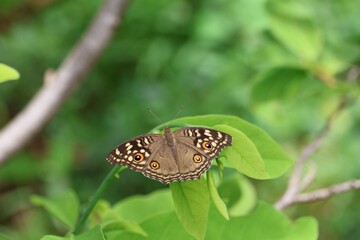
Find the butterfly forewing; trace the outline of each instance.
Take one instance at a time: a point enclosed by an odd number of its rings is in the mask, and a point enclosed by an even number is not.
[[[190,147],[194,147],[200,151],[203,151],[205,155],[209,157],[210,160],[218,157],[222,149],[232,144],[232,137],[228,134],[220,131],[212,130],[214,129],[202,128],[191,127],[187,128],[182,128],[177,130],[174,134],[177,140],[189,146]]]
[[[157,149],[161,147],[163,138],[161,134],[147,134],[136,137],[121,144],[108,154],[107,159],[111,164],[117,164],[124,165],[135,171],[141,171],[145,168],[150,157]]]

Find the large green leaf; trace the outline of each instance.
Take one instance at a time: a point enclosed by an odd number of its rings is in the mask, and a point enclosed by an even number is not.
[[[95,208],[91,216],[92,224],[97,223],[101,223],[103,226],[103,230],[107,236],[115,236],[123,232],[127,232],[136,234],[140,236],[148,236],[147,232],[139,224],[155,216],[172,211],[174,210],[172,198],[169,189],[160,190],[145,196],[136,196],[130,197],[116,204],[112,209],[106,201],[99,202]]]
[[[187,232],[185,230],[175,213],[176,212],[172,212],[164,213],[154,216],[144,221],[141,226],[149,235],[146,237],[129,232],[116,232],[106,233],[107,240],[116,240],[120,239],[129,240],[169,240],[167,239],[176,240],[193,240],[194,238]]]
[[[148,236],[147,232],[139,224],[155,216],[174,211],[173,202],[169,189],[163,189],[144,196],[136,196],[130,197],[118,203],[111,207],[109,203],[103,200],[98,202],[90,217],[90,225],[102,224],[105,235],[112,237],[124,232],[128,232],[142,236]]]
[[[284,153],[279,145],[265,132],[256,126],[234,116],[220,115],[203,115],[201,116],[187,117],[176,119],[171,121],[171,124],[179,124],[179,123],[191,125],[201,126],[216,127],[218,124],[219,130],[225,129],[223,125],[227,125],[228,126],[227,130],[233,132],[247,143],[243,148],[240,142],[234,139],[233,146],[225,149],[221,155],[227,156],[228,151],[232,156],[234,151],[240,151],[250,155],[253,162],[256,158],[256,163],[250,163],[246,160],[241,160],[244,165],[240,166],[239,163],[234,163],[234,167],[238,166],[240,171],[250,176],[262,179],[278,177],[286,172],[292,164],[291,159]],[[240,161],[241,157],[237,155],[236,159],[227,159],[231,161]],[[261,161],[255,156],[257,155],[261,157]],[[251,147],[251,150],[247,150],[245,147]],[[253,146],[246,140],[249,139],[253,145]],[[249,152],[253,150],[253,154]],[[248,166],[245,164],[251,164]],[[264,170],[262,164],[264,164]]]
[[[16,70],[4,64],[0,63],[0,83],[3,82],[11,80],[15,80],[19,79],[20,75]]]
[[[60,195],[55,197],[48,198],[40,196],[32,196],[31,199],[32,203],[38,206],[42,206],[43,207],[56,218],[69,228],[71,230],[73,229],[77,221],[78,216],[79,212],[79,201],[76,194],[73,190],[68,190]]]
[[[156,215],[174,210],[172,198],[170,192],[167,190],[161,190],[145,196],[136,196],[130,197],[114,205],[113,211],[116,215],[122,219],[136,222],[138,223],[143,221]],[[141,209],[141,211],[138,210]]]
[[[176,213],[180,221],[186,230],[193,236],[197,239],[204,239],[208,218],[208,213],[210,205],[210,198],[207,184],[206,179],[202,178],[199,180],[195,181],[175,182],[170,185],[171,192],[173,197],[175,208]]]
[[[232,147],[226,148],[223,153],[226,157],[227,162],[238,171],[244,174],[253,178],[260,179],[265,179],[269,178],[266,168],[265,164],[257,148],[253,142],[243,133],[239,130],[225,125],[216,125],[212,128],[223,131],[231,135],[233,139]]]
[[[247,215],[242,217],[230,218],[230,221],[227,221],[222,218],[215,209],[211,209],[209,217],[213,220],[209,224],[206,237],[207,240],[219,240],[223,239],[232,240],[262,239],[273,240],[301,240],[299,239],[313,240],[317,239],[318,232],[317,227],[317,223],[315,219],[311,217],[306,217],[300,218],[294,222],[288,219],[283,213],[279,212],[271,206],[260,201],[254,211]]]

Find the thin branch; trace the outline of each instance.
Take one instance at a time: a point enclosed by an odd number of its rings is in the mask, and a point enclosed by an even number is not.
[[[351,83],[357,82],[356,81],[360,74],[360,67],[358,66],[353,66],[350,70],[347,75],[347,81]]]
[[[275,204],[276,209],[282,209],[291,204],[293,199],[302,189],[304,185],[302,182],[302,172],[304,164],[308,161],[311,156],[318,150],[322,143],[325,137],[329,131],[332,123],[341,110],[346,106],[347,102],[345,98],[342,99],[337,107],[328,117],[324,127],[318,134],[313,141],[308,144],[303,150],[300,155],[295,164],[293,173],[290,178],[288,184],[287,188],[285,192],[279,200]],[[307,185],[311,183],[306,183]]]
[[[339,194],[348,191],[356,189],[360,189],[360,179],[349,181],[343,183],[337,184],[329,187],[316,190],[315,190],[311,192],[303,193],[299,194],[293,198],[291,204],[298,203],[303,203],[316,201],[326,199],[331,197],[331,196]]]
[[[107,45],[115,30],[115,28],[119,23],[127,1],[125,0],[106,0],[98,12],[89,28],[75,48],[71,51],[57,71],[50,75],[46,80],[43,86],[28,104],[8,125],[4,127],[0,133],[0,164],[25,145],[56,113],[64,102],[70,93],[80,82],[89,71],[96,60]]]
[[[299,192],[304,190],[306,188],[312,183],[315,178],[317,171],[317,167],[314,162],[309,162],[308,167],[309,165],[309,169],[305,176],[303,178],[301,182],[300,189],[299,187]]]

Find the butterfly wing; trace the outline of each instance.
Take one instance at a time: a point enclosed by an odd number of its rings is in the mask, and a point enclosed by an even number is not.
[[[135,171],[143,172],[150,159],[152,154],[160,148],[163,141],[163,136],[160,134],[146,134],[134,138],[127,141],[121,144],[109,153],[106,159],[112,164],[118,164],[126,166]]]
[[[178,179],[180,175],[178,166],[176,162],[175,157],[171,149],[167,144],[163,135],[159,134],[147,134],[136,137],[121,144],[108,154],[107,159],[111,164],[118,164],[126,166],[135,171],[142,172],[147,177],[161,182],[166,184],[174,180],[171,179]]]
[[[170,183],[174,181],[180,181],[181,176],[179,168],[174,154],[172,149],[167,144],[165,140],[164,143],[157,151],[152,154],[151,159],[142,173],[147,177],[161,182],[165,184]]]
[[[224,147],[231,145],[232,137],[225,133],[210,129],[193,127],[195,128],[183,128],[175,131],[173,135],[167,135],[168,139],[175,138],[174,145],[167,143],[167,138],[160,134],[148,134],[139,136],[132,139],[121,144],[107,155],[107,160],[112,164],[118,164],[126,166],[133,170],[141,172],[147,177],[161,182],[167,184],[176,181],[180,181],[200,178],[203,173],[210,168],[212,159],[216,158]]]
[[[214,158],[218,157],[223,148],[230,146],[232,142],[232,138],[229,134],[211,129],[192,127],[187,128],[182,128],[177,130],[174,134],[177,144],[177,149],[179,158],[178,163],[181,175],[183,179],[181,180],[196,179],[200,178],[202,174],[208,170],[211,166],[211,162]]]

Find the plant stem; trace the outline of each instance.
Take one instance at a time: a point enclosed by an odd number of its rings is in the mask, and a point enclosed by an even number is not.
[[[102,196],[108,187],[110,183],[116,174],[126,169],[126,167],[120,165],[113,167],[113,168],[108,174],[102,182],[97,190],[90,200],[87,206],[86,206],[73,231],[73,234],[76,235],[80,233],[83,228],[88,217],[92,211],[96,204]]]

